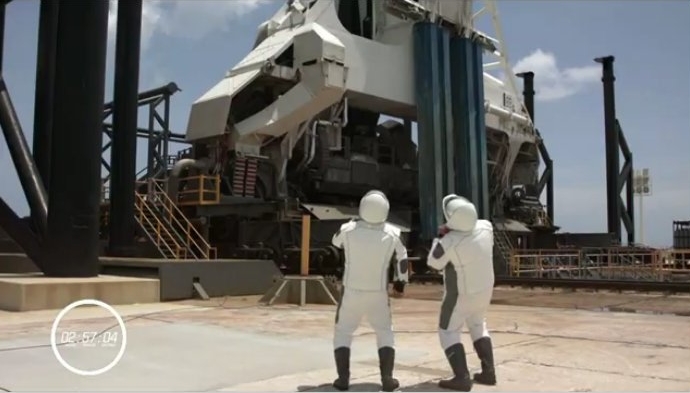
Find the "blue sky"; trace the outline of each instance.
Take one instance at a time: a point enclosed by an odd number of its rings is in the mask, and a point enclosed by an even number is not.
[[[671,224],[674,219],[690,219],[690,30],[690,3],[683,1],[533,1],[505,0],[497,2],[511,63],[517,68],[528,68],[536,73],[537,100],[536,121],[555,163],[556,221],[568,232],[593,232],[606,230],[605,173],[602,91],[599,66],[591,60],[598,56],[615,55],[617,113],[634,153],[635,167],[649,167],[652,177],[653,195],[644,201],[645,243],[658,246],[671,245]],[[191,103],[219,80],[252,46],[257,25],[273,14],[283,1],[229,0],[165,1],[145,0],[143,44],[140,91],[175,80],[183,91],[174,96],[172,106],[172,129],[184,133]],[[32,135],[38,0],[24,0],[10,3],[7,10],[5,40],[4,75],[29,143]],[[28,212],[27,206],[3,139],[0,143],[0,195],[22,215]],[[112,95],[113,45],[110,41],[108,62],[107,101]],[[142,146],[139,153],[141,168],[144,151]]]

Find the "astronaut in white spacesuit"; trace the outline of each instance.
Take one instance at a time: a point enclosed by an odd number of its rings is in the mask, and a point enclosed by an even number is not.
[[[481,372],[473,376],[474,382],[485,385],[496,385],[492,344],[485,321],[485,314],[490,304],[494,287],[493,253],[494,234],[491,222],[484,220],[478,220],[475,206],[465,198],[452,194],[443,198],[443,208],[446,224],[440,229],[438,238],[434,239],[426,264],[436,270],[443,271],[444,281],[444,293],[439,320],[439,338],[454,374],[452,379],[439,381],[439,387],[460,391],[471,391],[473,381],[470,377],[464,348],[460,336],[463,325],[466,323],[476,352],[481,362]]]
[[[408,268],[407,251],[400,239],[400,229],[386,222],[389,212],[389,203],[385,195],[381,191],[371,190],[361,199],[359,207],[359,218],[343,224],[332,240],[333,245],[344,250],[345,260],[342,295],[336,313],[334,339],[334,354],[338,377],[332,384],[338,390],[349,390],[350,364],[350,348],[354,334],[364,315],[375,331],[378,351],[382,387],[382,391],[393,391],[399,387],[399,382],[393,376],[395,354],[390,305],[388,294],[388,273],[393,255],[395,257],[393,287],[395,292],[401,295],[408,280]]]

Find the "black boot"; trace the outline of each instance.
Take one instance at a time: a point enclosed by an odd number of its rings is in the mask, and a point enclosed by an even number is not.
[[[490,337],[482,337],[473,343],[476,352],[481,362],[481,373],[475,373],[473,377],[476,383],[486,385],[496,385],[496,379],[492,347],[492,343]]]
[[[395,350],[391,347],[382,347],[378,350],[381,378],[382,390],[386,392],[391,392],[399,388],[399,381],[393,377],[393,373],[395,358]]]
[[[346,347],[340,347],[334,350],[334,354],[336,366],[338,377],[333,383],[333,387],[341,391],[345,391],[349,389],[350,367],[350,348]]]
[[[461,343],[459,343],[449,347],[444,351],[454,374],[454,377],[448,380],[443,380],[439,381],[439,387],[456,391],[469,392],[472,388],[473,384],[469,374],[464,347]]]

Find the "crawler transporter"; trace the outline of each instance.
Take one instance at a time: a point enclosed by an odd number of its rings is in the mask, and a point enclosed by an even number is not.
[[[401,229],[412,255],[423,259],[430,241],[419,234],[419,174],[417,146],[413,138],[413,125],[417,120],[413,42],[413,26],[423,20],[458,29],[472,29],[473,1],[403,0],[288,0],[273,17],[260,25],[252,51],[192,105],[186,136],[192,147],[181,155],[170,175],[168,190],[175,195],[186,215],[199,218],[219,258],[271,258],[286,272],[295,272],[299,266],[301,214],[311,212],[311,272],[337,276],[342,264],[339,252],[330,245],[331,236],[342,222],[356,216],[358,200],[372,187],[386,192],[391,202],[390,221]],[[539,175],[539,149],[541,141],[510,74],[506,83],[486,71],[483,78],[489,203],[492,218],[500,231],[518,227],[528,231],[552,226],[538,197],[544,187]],[[184,203],[202,195],[201,203]],[[201,183],[185,180],[203,175]],[[499,41],[486,37],[488,43]]]

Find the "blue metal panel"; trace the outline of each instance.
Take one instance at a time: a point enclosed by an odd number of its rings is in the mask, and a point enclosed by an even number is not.
[[[418,179],[419,191],[421,238],[430,239],[436,235],[438,225],[443,216],[440,203],[444,193],[444,180],[447,176],[448,171],[443,159],[444,130],[447,126],[445,115],[445,84],[443,61],[445,52],[440,44],[447,42],[448,38],[444,39],[442,29],[433,23],[425,22],[415,24],[413,33],[414,39],[415,89],[417,108],[418,136]]]
[[[478,44],[467,38],[461,37],[453,37],[450,43],[451,73],[451,91],[453,102],[453,135],[455,150],[455,187],[456,193],[470,199],[476,206],[480,217],[488,219],[488,185],[485,120],[483,81],[482,48]]]
[[[473,61],[474,89],[476,96],[477,107],[476,116],[476,136],[477,154],[476,158],[477,162],[478,181],[477,188],[478,194],[475,202],[479,217],[483,219],[490,219],[489,192],[488,186],[489,182],[488,175],[487,138],[485,119],[484,101],[483,52],[483,47],[476,42],[472,42]]]
[[[465,197],[474,202],[477,202],[477,191],[478,175],[476,165],[476,135],[473,131],[476,127],[476,112],[477,100],[474,93],[473,72],[472,63],[468,60],[472,58],[472,46],[470,40],[460,37],[452,37],[450,45],[452,74],[451,75],[451,91],[453,102],[452,108],[453,112],[453,135],[455,151],[455,189],[456,193]]]
[[[442,160],[443,178],[443,186],[441,198],[446,195],[455,191],[455,171],[453,137],[452,95],[450,87],[451,81],[450,46],[451,32],[447,29],[443,29],[439,27],[440,31],[439,36],[439,46],[440,70],[439,74],[441,78],[440,83],[443,103],[442,112],[442,128],[439,130],[441,139],[437,149],[437,158]]]

